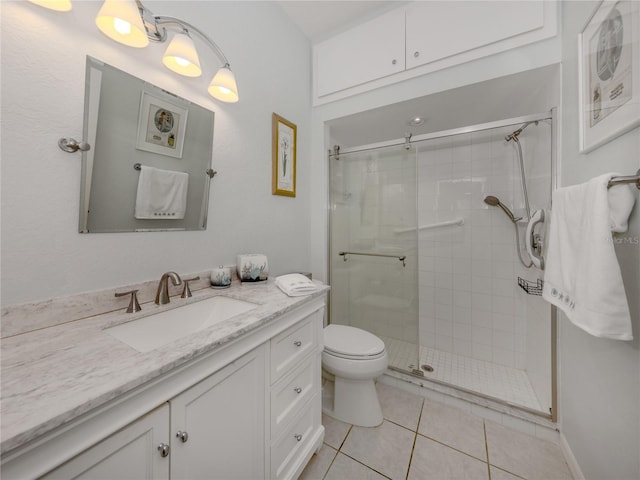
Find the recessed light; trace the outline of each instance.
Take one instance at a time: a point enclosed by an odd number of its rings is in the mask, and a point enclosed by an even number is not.
[[[419,126],[424,124],[425,123],[425,119],[424,118],[419,116],[415,116],[409,120],[408,124],[412,126]]]

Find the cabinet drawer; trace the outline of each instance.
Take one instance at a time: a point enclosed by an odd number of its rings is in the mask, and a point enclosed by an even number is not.
[[[305,404],[319,389],[319,381],[320,373],[318,364],[319,360],[318,355],[314,355],[309,358],[298,368],[290,374],[282,378],[271,390],[271,426],[272,436],[277,436],[280,432],[283,425],[287,424],[290,419],[294,416],[301,406]]]
[[[299,463],[299,457],[303,454],[309,443],[315,440],[318,428],[321,428],[320,409],[319,400],[321,395],[316,395],[312,401],[306,404],[304,408],[296,417],[293,422],[277,439],[272,445],[271,450],[271,479],[280,479],[287,478],[291,476],[290,470],[295,469],[296,463]]]
[[[322,315],[322,311],[314,313],[304,320],[286,330],[271,340],[271,383],[273,384],[291,369],[300,363],[306,355],[316,348],[317,343],[314,322],[321,321]]]

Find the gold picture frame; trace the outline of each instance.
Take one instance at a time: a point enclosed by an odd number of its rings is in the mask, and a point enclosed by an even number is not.
[[[273,112],[272,117],[272,194],[292,197],[296,197],[296,161],[297,129],[296,125]]]

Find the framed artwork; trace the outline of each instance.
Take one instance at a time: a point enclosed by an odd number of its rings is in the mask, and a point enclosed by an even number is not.
[[[578,37],[579,83],[579,105],[580,151],[586,153],[600,146],[640,125],[640,2],[632,0],[603,0],[597,7]]]
[[[296,152],[297,130],[296,125],[273,113],[272,118],[272,194],[295,197],[296,195]]]
[[[182,159],[182,154],[186,129],[186,125],[188,113],[187,109],[168,102],[142,91],[136,146],[138,149]]]

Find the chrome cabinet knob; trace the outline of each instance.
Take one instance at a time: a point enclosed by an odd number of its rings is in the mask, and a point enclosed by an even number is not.
[[[157,449],[160,453],[161,457],[163,457],[163,458],[168,456],[170,451],[170,446],[164,443],[162,443],[158,445]]]
[[[186,443],[187,442],[189,437],[187,432],[185,431],[179,431],[176,433],[176,437],[182,441],[182,443]]]
[[[294,341],[293,343],[296,347],[300,347],[302,344],[302,342],[298,340],[299,341]]]
[[[295,434],[294,437],[299,443],[302,439],[302,435],[298,434]]]
[[[302,388],[298,387],[297,387],[295,388],[294,389],[295,393],[300,394],[302,392]]]
[[[395,65],[397,64],[397,60],[395,59],[393,59],[391,63],[393,64],[391,65]]]
[[[419,51],[415,51],[414,54],[414,58],[418,58],[420,54],[420,52]]]

